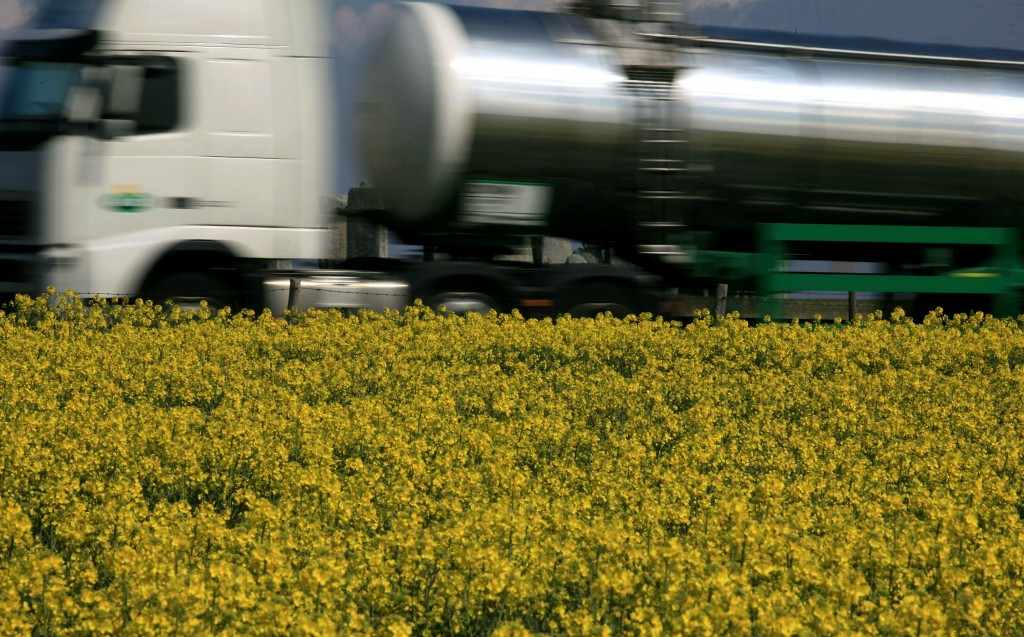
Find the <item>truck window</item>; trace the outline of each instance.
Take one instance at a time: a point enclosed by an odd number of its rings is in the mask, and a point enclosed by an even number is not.
[[[72,86],[78,82],[80,65],[72,63],[40,61],[30,61],[12,68],[7,82],[5,99],[0,113],[4,120],[33,119],[57,119],[62,115],[68,93]]]
[[[0,101],[0,122],[57,122],[65,116],[70,92],[76,85],[88,84],[100,87],[104,94],[104,106],[101,117],[105,119],[126,119],[135,122],[135,134],[150,134],[171,131],[178,126],[180,115],[179,75],[177,62],[169,58],[118,58],[107,58],[99,63],[92,61],[25,61],[12,68],[6,84],[6,93]],[[120,66],[134,69],[137,81],[141,81],[129,110],[113,110],[112,95],[118,88],[112,85],[118,80],[112,68]]]
[[[165,68],[146,67],[139,111],[135,119],[138,133],[145,134],[171,131],[177,126],[179,119],[179,78],[176,64],[172,63]]]
[[[142,81],[137,105],[133,112],[112,112],[108,108],[104,109],[103,117],[111,119],[129,119],[135,122],[135,135],[150,134],[172,131],[177,127],[180,117],[180,98],[178,64],[173,58],[113,58],[109,60],[110,65],[138,66]]]

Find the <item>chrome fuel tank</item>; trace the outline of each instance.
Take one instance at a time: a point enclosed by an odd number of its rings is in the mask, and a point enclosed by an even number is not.
[[[546,226],[552,210],[584,207],[628,178],[632,137],[632,104],[620,88],[624,78],[606,48],[583,19],[563,15],[414,3],[398,5],[390,23],[379,37],[364,74],[363,91],[356,106],[355,136],[362,140],[363,157],[395,225],[432,225],[441,218],[470,227],[512,225],[526,228]]]
[[[683,70],[676,84],[679,108],[685,111],[691,163],[701,170],[694,173],[693,189],[737,203],[771,208],[765,214],[773,220],[828,221],[838,217],[868,223],[884,222],[886,217],[899,217],[899,222],[938,217],[963,225],[986,221],[947,218],[982,201],[1007,202],[1024,198],[1024,64],[861,52],[799,51],[793,48],[736,47],[712,42],[683,56]],[[801,207],[799,213],[779,208],[776,204]],[[748,222],[759,216],[749,210],[741,215]]]
[[[381,192],[393,227],[468,234],[485,230],[617,240],[628,231],[647,141],[667,141],[660,160],[685,167],[686,225],[692,229],[740,227],[759,221],[878,223],[1024,224],[1017,216],[992,217],[1024,202],[1024,54],[985,60],[951,48],[931,54],[886,49],[885,43],[870,43],[876,50],[849,50],[826,43],[809,46],[707,38],[677,51],[678,66],[666,92],[652,98],[618,62],[621,58],[587,19],[575,16],[421,4],[400,5],[370,59],[355,121],[374,186]],[[661,104],[657,122],[651,121],[653,99]],[[651,140],[648,131],[657,130],[664,139]]]

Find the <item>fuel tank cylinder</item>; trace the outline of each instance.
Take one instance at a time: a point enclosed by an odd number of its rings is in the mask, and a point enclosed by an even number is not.
[[[986,60],[956,57],[974,52],[952,47],[933,55],[763,46],[711,41],[682,55],[682,70],[676,83],[676,102],[685,112],[694,191],[733,204],[726,207],[742,220],[878,223],[1004,224],[1014,221],[997,217],[1021,203],[1024,192],[1024,58]],[[888,43],[877,41],[868,43],[882,50]]]
[[[633,130],[631,99],[621,89],[624,78],[607,49],[583,20],[566,15],[412,3],[397,5],[388,26],[376,38],[353,121],[374,186],[380,191],[394,226],[428,228],[442,221],[477,229],[493,226],[545,227],[560,210],[602,207],[603,195],[623,189],[629,178]]]
[[[1017,212],[1024,199],[1024,55],[989,60],[973,58],[954,48],[932,53],[874,50],[848,50],[828,43],[802,46],[707,38],[673,53],[679,60],[663,90],[650,93],[585,17],[415,3],[399,5],[369,58],[354,120],[367,166],[395,227],[475,231],[519,227],[527,234],[560,233],[583,239],[612,239],[628,229],[635,200],[644,194],[644,173],[661,165],[682,167],[683,178],[674,182],[690,229],[741,227],[757,221],[885,223],[1024,224]]]

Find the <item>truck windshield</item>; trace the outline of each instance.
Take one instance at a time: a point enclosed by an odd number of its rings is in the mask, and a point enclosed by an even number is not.
[[[20,120],[56,120],[63,116],[69,91],[79,80],[82,66],[75,63],[44,61],[26,61],[18,65],[7,69],[7,77],[4,86],[4,97],[0,105],[0,119],[5,121]]]

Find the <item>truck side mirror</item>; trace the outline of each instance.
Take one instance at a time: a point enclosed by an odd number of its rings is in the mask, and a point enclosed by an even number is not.
[[[132,135],[136,132],[137,125],[133,118],[137,114],[141,101],[146,68],[136,65],[107,65],[83,69],[82,84],[73,88],[67,111],[67,119],[75,129],[103,140],[110,140]]]
[[[99,120],[102,107],[102,94],[99,88],[94,85],[86,84],[72,87],[67,101],[66,116],[68,122],[77,129],[89,130]]]
[[[112,64],[103,68],[104,78],[105,98],[102,109],[102,118],[96,123],[94,134],[98,139],[111,140],[136,134],[137,125],[134,119],[140,109],[145,77],[145,67],[137,65]]]
[[[108,77],[109,87],[106,103],[104,107],[104,114],[112,116],[134,116],[139,110],[144,86],[145,68],[137,65],[114,65],[109,67],[110,73]]]

